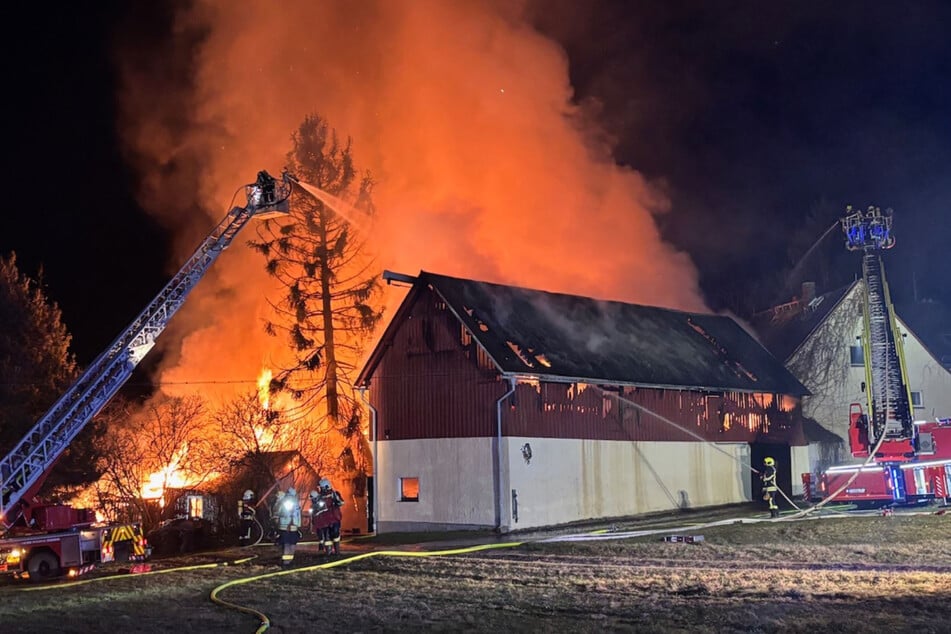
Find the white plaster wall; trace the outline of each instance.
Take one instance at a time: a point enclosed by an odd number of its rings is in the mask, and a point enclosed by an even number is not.
[[[746,443],[716,444],[685,442],[630,442],[560,439],[513,438],[504,438],[503,462],[508,466],[508,482],[504,483],[504,525],[511,530],[553,525],[586,519],[616,517],[677,508],[683,503],[696,507],[741,502],[750,500],[749,447]],[[512,516],[512,489],[517,493],[518,521]],[[526,442],[531,446],[531,461],[525,461],[521,449]]]
[[[951,373],[941,365],[927,350],[918,338],[906,328],[904,324],[900,324],[902,331],[908,335],[903,339],[909,383],[912,391],[920,391],[922,396],[922,406],[914,409],[915,420],[931,420],[951,417]]]
[[[581,520],[624,516],[677,508],[684,504],[695,507],[750,501],[749,447],[746,443],[710,444],[687,442],[631,442],[557,439],[512,438],[503,438],[502,463],[503,531],[557,525]],[[495,526],[495,481],[492,438],[390,441],[378,442],[378,524],[381,532],[443,528],[482,528]],[[419,477],[419,502],[399,502],[399,477]],[[521,448],[527,443],[531,446],[532,458],[526,462]],[[512,490],[517,494],[518,521],[513,517]]]
[[[386,525],[400,525],[431,524],[449,527],[494,527],[496,522],[492,438],[443,439],[381,441],[377,443],[377,519],[382,532]],[[400,502],[399,480],[403,477],[419,477],[419,502]]]

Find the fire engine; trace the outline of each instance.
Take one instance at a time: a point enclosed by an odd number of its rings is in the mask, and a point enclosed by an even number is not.
[[[848,250],[862,252],[862,266],[864,283],[862,348],[864,352],[866,407],[854,402],[850,407],[849,443],[852,456],[866,459],[861,463],[830,467],[820,474],[814,487],[811,474],[803,474],[804,491],[812,497],[821,499],[833,494],[836,501],[875,505],[907,505],[947,499],[951,488],[951,418],[915,422],[903,348],[902,335],[898,327],[885,275],[881,252],[892,247],[895,241],[892,232],[892,211],[873,207],[863,211],[849,208],[841,221]]]
[[[92,511],[61,504],[45,504],[35,498],[62,453],[82,429],[109,401],[126,382],[185,300],[219,256],[251,218],[271,218],[288,214],[291,189],[295,179],[285,171],[279,181],[261,170],[254,183],[245,186],[247,204],[230,210],[153,300],[50,408],[0,463],[0,530],[0,571],[40,579],[83,572],[93,565],[118,558],[141,559],[148,556],[148,547],[139,525],[100,525]]]

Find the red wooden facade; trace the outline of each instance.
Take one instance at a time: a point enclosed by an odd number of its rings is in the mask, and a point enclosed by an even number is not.
[[[795,445],[807,444],[802,434],[798,398],[784,395],[725,392],[703,392],[698,390],[540,382],[521,377],[514,393],[503,402],[502,434],[506,436],[617,440],[678,441],[786,442]],[[379,440],[434,438],[487,437],[496,435],[496,403],[509,389],[509,385],[439,297],[426,288],[396,319],[385,338],[379,362],[369,375],[371,401],[378,412]],[[697,435],[689,434],[652,414],[663,417]]]

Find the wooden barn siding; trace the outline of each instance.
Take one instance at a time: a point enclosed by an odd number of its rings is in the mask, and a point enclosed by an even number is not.
[[[371,402],[378,410],[380,440],[397,440],[423,438],[487,437],[495,434],[495,403],[508,389],[495,370],[481,369],[476,364],[476,345],[470,344],[466,350],[462,344],[460,324],[450,312],[439,307],[434,295],[421,296],[412,308],[406,320],[399,324],[386,351],[371,377]]]
[[[479,366],[476,344],[463,345],[461,325],[433,294],[423,294],[396,330],[371,378],[371,401],[378,411],[380,440],[495,436],[496,432],[496,401],[509,390],[495,370]],[[503,432],[504,436],[622,440],[693,441],[697,438],[595,388],[558,383],[521,383],[503,405]],[[762,439],[767,433],[772,440],[789,442],[800,436],[799,409],[784,413],[773,407],[763,408],[750,393],[702,393],[698,391],[624,387],[623,396],[711,441],[745,442]],[[734,421],[729,429],[722,429],[722,413],[729,413]]]
[[[670,390],[650,388],[624,388],[622,398],[642,406],[646,411],[595,388],[552,383],[530,384],[524,383],[517,386],[513,405],[509,402],[503,417],[503,433],[507,436],[617,440],[696,441],[695,437],[649,413],[657,414],[709,441],[748,442],[760,439],[767,434],[775,440],[791,441],[797,426],[797,411],[783,412],[773,407],[762,407],[750,393],[735,393],[711,394],[687,390]],[[731,420],[728,429],[724,425],[723,413],[729,413]]]

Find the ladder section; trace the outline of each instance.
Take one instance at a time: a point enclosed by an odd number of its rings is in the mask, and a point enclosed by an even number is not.
[[[865,330],[865,351],[870,383],[868,387],[870,414],[870,443],[877,443],[883,434],[887,440],[902,440],[914,438],[914,423],[911,410],[902,347],[901,335],[894,315],[881,257],[876,252],[866,252],[863,256],[863,277],[866,285]]]
[[[137,365],[154,345],[156,339],[164,330],[172,317],[217,258],[254,214],[255,207],[250,204],[247,208],[235,207],[225,216],[172,279],[111,345],[86,370],[68,390],[33,427],[11,452],[0,461],[0,477],[2,488],[0,499],[0,521],[9,526],[17,515],[9,512],[22,499],[28,499],[38,491],[51,467],[69,444],[89,421],[103,408],[129,378]]]

